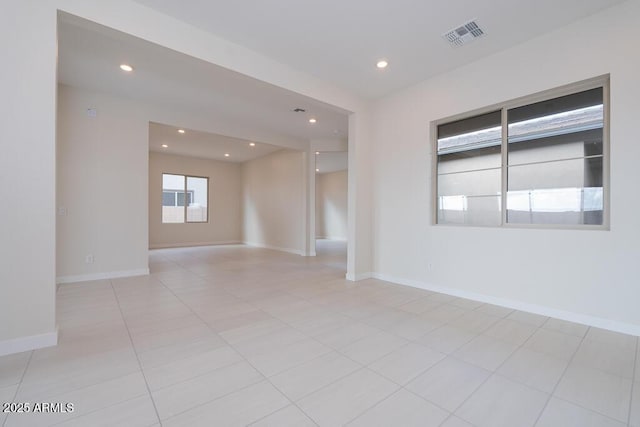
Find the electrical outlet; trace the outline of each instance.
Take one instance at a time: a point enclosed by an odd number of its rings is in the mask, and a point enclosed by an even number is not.
[[[91,254],[87,255],[86,255],[85,259],[85,263],[88,264],[93,264],[94,262],[94,256]]]
[[[58,215],[61,216],[66,216],[67,214],[67,209],[64,207],[59,207],[58,210]]]

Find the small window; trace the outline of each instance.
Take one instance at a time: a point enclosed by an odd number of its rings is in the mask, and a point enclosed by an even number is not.
[[[437,178],[438,200],[438,223],[499,225],[501,221],[501,153],[501,111],[497,111],[438,126],[438,174]]]
[[[603,224],[603,136],[604,120],[603,87],[508,110],[508,163],[507,222],[522,224]]]
[[[501,106],[490,112],[436,125],[436,222],[440,224],[461,224],[495,226],[506,224],[532,224],[556,226],[605,226],[605,184],[606,146],[605,93],[607,83],[600,79],[599,83],[591,83],[589,89],[573,92],[566,88],[562,96],[542,98],[536,95],[536,102],[519,101]]]
[[[208,221],[208,178],[169,174],[163,174],[162,203],[162,223],[195,223]]]

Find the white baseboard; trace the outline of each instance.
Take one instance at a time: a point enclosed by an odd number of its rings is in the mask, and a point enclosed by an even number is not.
[[[82,275],[66,276],[56,277],[56,284],[73,283],[78,282],[99,280],[120,278],[125,277],[148,275],[150,273],[148,268],[142,269],[119,271],[96,273]]]
[[[640,337],[640,325],[627,323],[589,315],[562,310],[535,304],[531,304],[515,300],[485,295],[452,288],[438,286],[419,281],[400,278],[378,273],[373,273],[372,276],[377,279],[398,284],[427,290],[504,307],[581,324]]]
[[[304,251],[301,251],[297,249],[290,248],[286,248],[274,246],[261,243],[250,242],[244,241],[243,244],[248,246],[260,248],[280,251],[294,254],[298,255],[305,256],[305,255]]]
[[[56,330],[52,332],[43,334],[21,337],[3,341],[0,341],[0,356],[18,353],[57,345],[58,339],[58,331],[56,327]]]
[[[355,275],[351,273],[347,273],[345,276],[347,280],[354,281],[359,281],[369,279],[374,277],[374,273],[368,272],[367,273],[363,273],[357,274]]]
[[[238,240],[231,240],[229,241],[224,241],[202,242],[194,242],[173,243],[167,244],[150,244],[148,249],[158,249],[175,248],[190,247],[207,246],[228,245],[237,244],[241,244],[242,242]]]
[[[348,240],[346,237],[338,236],[316,236],[316,239],[331,240],[345,242]]]

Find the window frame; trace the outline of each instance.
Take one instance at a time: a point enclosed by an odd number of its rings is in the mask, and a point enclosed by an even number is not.
[[[161,178],[160,221],[162,225],[200,224],[207,224],[210,220],[210,211],[209,207],[210,195],[210,177],[179,173],[167,172],[161,172]],[[164,190],[163,186],[164,180],[164,175],[171,175],[184,177],[185,186],[184,191],[185,196],[184,211],[184,222],[164,222],[163,217],[163,198]],[[207,221],[188,221],[187,210],[188,206],[186,194],[188,193],[188,178],[194,178],[205,179],[207,184],[207,188],[206,192],[207,196],[207,205],[206,207]],[[171,191],[181,191],[179,190],[168,190]],[[181,207],[176,205],[175,207]]]
[[[471,111],[435,120],[430,122],[431,156],[431,200],[432,204],[431,215],[431,225],[443,227],[460,227],[526,229],[588,230],[610,231],[610,75],[606,74],[578,82],[543,91],[504,102],[498,103]],[[601,87],[603,91],[603,177],[603,219],[602,224],[534,224],[512,223],[507,222],[506,198],[508,183],[508,122],[507,118],[508,110]],[[490,113],[501,110],[501,118],[502,138],[500,147],[501,151],[501,223],[497,225],[438,223],[438,126],[484,114]]]

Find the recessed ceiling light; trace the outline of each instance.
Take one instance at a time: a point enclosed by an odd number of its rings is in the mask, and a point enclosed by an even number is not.
[[[224,156],[226,157],[230,157],[230,154],[229,153],[225,153]]]
[[[255,147],[256,145],[256,144],[252,142],[249,144],[251,147]]]
[[[168,145],[166,144],[162,144],[162,148],[168,148]]]
[[[318,155],[321,153],[318,151],[316,151],[315,154]]]
[[[316,172],[319,172],[321,170],[318,168],[316,168]]]
[[[388,65],[388,61],[384,59],[380,59],[376,64],[376,67],[380,69],[383,69],[387,67]]]
[[[121,64],[120,67],[120,69],[126,72],[131,72],[133,71],[133,67],[127,64]]]
[[[178,133],[184,134],[185,132],[185,130],[183,129],[178,129]]]
[[[309,120],[309,124],[310,123],[314,124],[318,122],[317,121],[315,118],[310,118]]]

